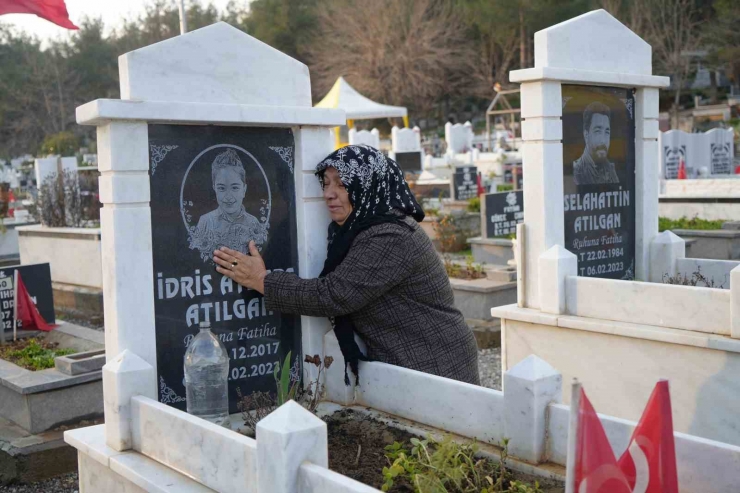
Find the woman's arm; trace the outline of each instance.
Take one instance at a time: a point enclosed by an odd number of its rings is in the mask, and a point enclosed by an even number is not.
[[[303,279],[292,273],[274,272],[267,275],[264,279],[264,291],[267,308],[276,311],[312,316],[340,316],[355,312],[370,302],[381,296],[408,276],[413,267],[410,259],[414,253],[407,250],[408,230],[399,224],[371,228],[357,236],[344,260],[335,270],[324,278],[310,279]]]

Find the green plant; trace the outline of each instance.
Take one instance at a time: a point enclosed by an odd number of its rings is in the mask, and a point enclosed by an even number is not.
[[[424,208],[425,215],[429,217],[437,217],[439,214],[439,208],[428,207],[430,208]]]
[[[500,192],[509,191],[513,190],[513,184],[498,184],[496,188],[497,192]]]
[[[685,216],[677,220],[670,219],[665,217],[659,217],[659,231],[662,232],[668,230],[684,229],[695,230],[716,230],[721,229],[725,220],[707,220],[696,217],[696,216],[690,219]]]
[[[55,345],[51,344],[41,343],[35,339],[31,339],[27,341],[23,341],[15,347],[9,347],[0,349],[0,357],[23,367],[34,371],[52,368],[55,366],[54,358],[75,353],[76,351],[72,349],[57,349]]]
[[[273,375],[275,379],[277,389],[276,396],[276,403],[278,407],[289,401],[294,399],[301,380],[299,378],[291,379],[290,369],[291,367],[291,359],[292,351],[289,351],[280,370],[279,365],[276,365]]]
[[[447,436],[440,442],[430,438],[423,440],[414,438],[410,440],[410,448],[401,443],[395,442],[385,448],[388,466],[383,468],[382,472],[384,479],[382,490],[388,492],[396,483],[407,483],[413,486],[414,491],[418,493],[498,493],[504,492],[521,493],[543,493],[537,482],[533,487],[518,481],[512,481],[512,475],[506,468],[508,439],[502,445],[501,461],[497,464],[489,460],[476,457],[480,446],[475,442],[459,444]]]
[[[467,209],[468,212],[479,213],[481,210],[481,201],[479,196],[468,200]]]

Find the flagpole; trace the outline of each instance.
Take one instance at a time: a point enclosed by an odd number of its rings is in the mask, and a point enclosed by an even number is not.
[[[17,339],[17,317],[18,309],[17,311],[18,304],[17,306],[18,300],[18,272],[17,268],[14,272],[14,301],[13,306],[14,304],[13,311],[13,340],[16,341]]]
[[[187,33],[187,23],[186,12],[184,4],[184,0],[178,0],[181,34]]]
[[[566,464],[566,476],[565,493],[575,493],[575,468],[578,439],[578,423],[580,402],[581,390],[581,383],[574,377],[571,389],[571,395],[568,436]]]

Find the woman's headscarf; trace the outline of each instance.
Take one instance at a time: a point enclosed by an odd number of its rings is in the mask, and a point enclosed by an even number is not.
[[[333,221],[329,227],[329,240],[327,257],[320,277],[324,277],[334,270],[346,256],[355,237],[361,232],[374,225],[384,223],[395,223],[411,228],[404,220],[405,216],[412,216],[418,223],[424,219],[424,212],[410,190],[402,172],[395,161],[384,156],[378,149],[365,145],[352,145],[338,149],[323,160],[316,166],[316,174],[321,180],[327,168],[332,167],[336,169],[347,192],[353,209],[349,216],[341,227]],[[358,360],[368,360],[360,351],[354,339],[354,326],[349,315],[334,318],[332,322],[345,360],[345,384],[350,384],[346,369],[348,363],[358,380]]]

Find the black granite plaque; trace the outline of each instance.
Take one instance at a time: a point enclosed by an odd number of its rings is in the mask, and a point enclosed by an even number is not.
[[[731,174],[733,173],[732,164],[733,164],[732,145],[729,141],[726,142],[710,143],[711,163],[711,175]]]
[[[210,321],[214,332],[224,343],[230,356],[229,389],[230,413],[237,412],[237,387],[244,396],[254,391],[275,391],[274,368],[291,349],[295,362],[291,373],[300,374],[300,318],[266,310],[262,295],[252,290],[243,289],[215,270],[211,252],[222,245],[247,253],[247,242],[254,239],[269,270],[298,271],[294,178],[294,138],[290,129],[247,128],[207,126],[149,125],[152,231],[159,400],[184,410],[183,359],[188,343],[197,334],[199,321]]]
[[[3,330],[12,332],[14,319],[14,279],[15,271],[18,271],[29,295],[30,295],[41,315],[48,324],[56,324],[50,270],[50,263],[23,265],[0,268],[0,299],[2,303],[2,324]],[[23,329],[21,322],[17,320],[17,330]]]
[[[397,152],[395,155],[395,160],[402,171],[407,172],[422,172],[422,154],[419,150],[415,152]]]
[[[665,179],[675,179],[678,177],[678,173],[681,161],[683,161],[685,167],[686,157],[686,145],[682,145],[676,147],[664,146],[663,151],[664,175]]]
[[[516,191],[502,192],[485,194],[486,236],[488,238],[504,237],[516,233],[516,225],[524,221],[524,202],[523,191]]]
[[[562,85],[563,133],[565,247],[575,254],[578,260],[578,275],[584,276],[630,280],[635,276],[635,150],[634,91],[630,89],[606,87]]]
[[[462,201],[477,197],[478,188],[477,185],[477,167],[473,166],[467,166],[465,167],[457,167],[453,176],[453,199],[456,201]]]

